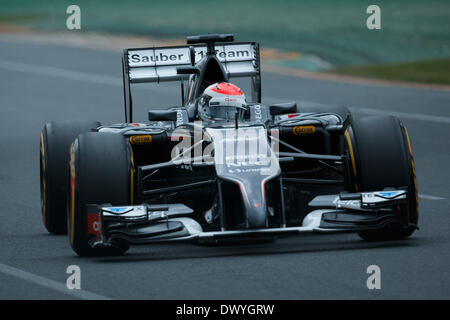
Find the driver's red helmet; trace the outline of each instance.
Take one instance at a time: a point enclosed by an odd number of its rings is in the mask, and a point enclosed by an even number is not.
[[[220,83],[216,83],[207,87],[199,100],[198,107],[198,115],[203,120],[225,120],[234,119],[236,111],[239,109],[245,108],[246,104],[246,99],[244,94],[240,88],[231,83],[222,82]]]

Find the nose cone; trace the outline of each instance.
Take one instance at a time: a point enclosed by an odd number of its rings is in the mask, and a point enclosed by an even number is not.
[[[206,131],[213,140],[214,146],[214,158],[217,177],[224,180],[238,184],[241,192],[247,225],[251,229],[265,228],[268,224],[268,215],[265,186],[266,182],[281,175],[281,170],[277,159],[269,144],[265,126],[255,125],[257,126],[242,127],[236,128],[232,127],[214,128],[207,128]]]
[[[258,207],[246,208],[246,211],[248,226],[251,229],[256,229],[263,228],[267,227],[267,208],[265,204]]]
[[[254,229],[263,228],[267,227],[267,214],[268,214],[266,201],[265,196],[265,183],[261,176],[257,176],[252,179],[244,179],[239,182],[238,183],[240,187],[244,205],[245,215],[247,219],[247,224],[250,229]]]

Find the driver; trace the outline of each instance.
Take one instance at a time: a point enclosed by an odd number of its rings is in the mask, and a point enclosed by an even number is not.
[[[209,86],[205,89],[198,101],[198,109],[197,109],[199,117],[204,121],[229,121],[234,120],[236,117],[240,117],[246,109],[246,99],[244,94],[240,89],[240,88],[233,84],[225,82],[216,83]]]

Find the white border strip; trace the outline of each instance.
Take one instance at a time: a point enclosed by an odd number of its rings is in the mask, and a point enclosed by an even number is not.
[[[392,115],[396,116],[400,118],[418,120],[448,124],[450,124],[450,117],[442,116],[429,115],[425,114],[413,113],[409,113],[394,111],[388,111],[377,109],[361,108],[357,108],[353,107],[351,111],[359,112],[372,115]]]
[[[419,194],[419,198],[421,199],[428,200],[444,200],[447,198],[436,196],[421,194]]]
[[[104,85],[113,85],[122,87],[122,79],[117,77],[102,75],[91,73],[70,70],[62,68],[47,66],[42,66],[31,64],[16,62],[0,59],[0,68],[3,69],[15,72],[21,72],[54,77],[87,82]],[[146,90],[151,90],[171,94],[176,94],[177,92],[166,87],[158,86],[146,86]]]
[[[0,59],[0,68],[16,72],[23,72],[55,77],[63,78],[88,82],[111,85],[122,86],[122,82],[121,79],[115,77],[95,74],[75,71],[66,69],[47,66],[41,66],[9,61]],[[362,108],[358,108],[352,107],[351,109],[357,112],[374,115],[393,115],[407,119],[419,120],[439,123],[450,124],[450,117],[415,113],[409,113],[394,111],[387,111],[378,109]],[[162,92],[175,94],[173,89],[157,86],[155,87],[150,87],[151,90],[161,91]],[[266,98],[270,100],[286,100],[284,99]],[[313,102],[305,102],[309,104]]]
[[[8,61],[0,58],[0,68],[16,72],[23,72],[55,77],[64,78],[73,80],[77,80],[102,84],[115,85],[122,85],[122,81],[118,78],[109,76],[105,76],[96,74],[73,71],[66,69],[47,66],[41,66],[16,62]]]

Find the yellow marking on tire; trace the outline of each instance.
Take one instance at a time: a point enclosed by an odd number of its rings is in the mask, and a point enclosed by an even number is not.
[[[41,211],[42,209],[42,215],[43,223],[47,228],[46,217],[46,187],[45,172],[46,168],[45,159],[45,150],[43,134],[43,133],[44,128],[41,132],[40,137],[41,146],[40,147],[41,155],[41,159],[42,169],[41,167],[42,173],[42,181],[43,195],[42,206]]]
[[[41,131],[40,139],[41,145],[41,156],[43,160],[45,159],[45,149],[44,144],[43,131]],[[42,162],[44,171],[45,169],[45,161],[43,161]]]
[[[134,158],[133,151],[131,148],[131,153],[130,157],[131,161],[130,180],[130,204],[133,205],[134,203]]]
[[[354,177],[356,180],[357,174],[356,169],[356,165],[353,148],[348,130],[346,130],[345,133],[345,135],[349,149],[352,166],[352,169]],[[355,191],[358,191],[358,186],[356,182],[355,183]]]
[[[411,159],[411,163],[413,174],[413,179],[415,191],[416,205],[416,211],[419,212],[419,203],[418,188],[416,176],[415,164],[413,154],[410,140],[408,132],[406,128],[407,127],[403,125],[404,130],[405,130],[407,141]]]

